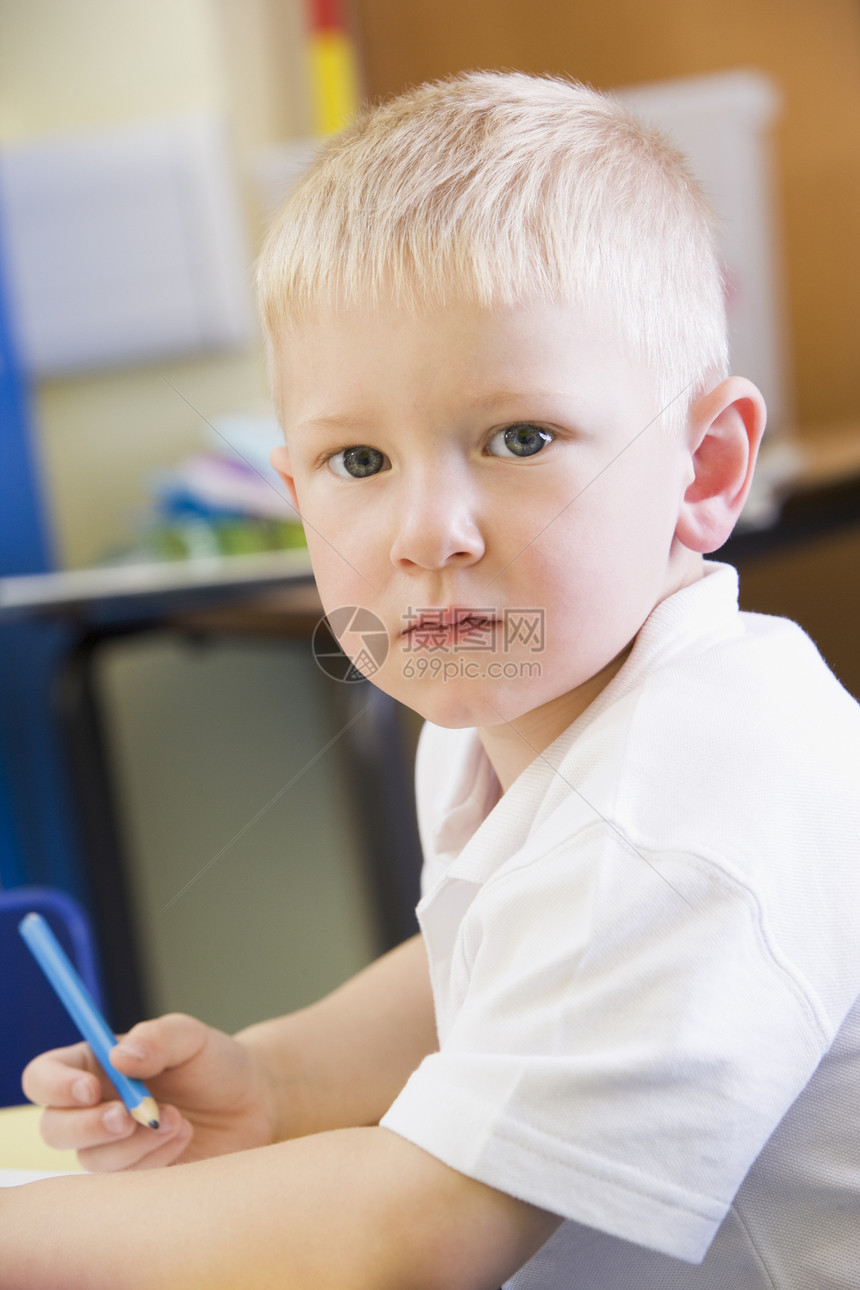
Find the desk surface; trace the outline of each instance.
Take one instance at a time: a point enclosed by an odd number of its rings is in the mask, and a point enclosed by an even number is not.
[[[310,582],[312,578],[309,556],[304,548],[252,555],[111,566],[44,574],[0,578],[0,621],[42,613],[54,615],[66,611],[82,613],[88,617],[116,609],[127,613],[130,606],[139,609],[155,602],[161,609],[173,605],[186,609],[196,603],[222,599],[227,596]]]
[[[24,1170],[60,1172],[82,1172],[74,1151],[57,1151],[49,1147],[43,1142],[39,1133],[39,1124],[42,1108],[28,1104],[20,1107],[0,1108],[0,1172],[7,1170]]]

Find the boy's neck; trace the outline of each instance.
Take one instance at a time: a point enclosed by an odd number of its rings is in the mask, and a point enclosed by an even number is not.
[[[618,672],[629,655],[632,642],[602,670],[576,689],[557,699],[512,720],[495,725],[479,728],[478,733],[485,751],[504,793],[531,762],[548,748],[592,703]]]

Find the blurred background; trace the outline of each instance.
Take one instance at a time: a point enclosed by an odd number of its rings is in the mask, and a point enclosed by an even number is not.
[[[181,1007],[229,1029],[314,998],[408,933],[417,859],[407,793],[415,726],[317,668],[309,645],[318,614],[294,517],[266,463],[277,437],[250,290],[253,258],[278,201],[317,145],[366,101],[466,68],[511,68],[568,75],[620,94],[684,145],[722,215],[735,367],[762,384],[772,412],[759,485],[727,557],[740,564],[745,607],[799,618],[848,688],[859,694],[857,579],[860,542],[860,6],[842,0],[426,0],[0,0],[0,753],[0,886],[42,881],[71,890],[94,916],[116,1026],[147,1012]],[[135,574],[158,563],[173,572]]]

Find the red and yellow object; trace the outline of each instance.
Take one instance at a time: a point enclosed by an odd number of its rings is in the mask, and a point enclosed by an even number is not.
[[[355,114],[359,105],[358,71],[355,51],[339,0],[307,0],[309,21],[309,52],[313,102],[315,133],[324,136],[334,134],[343,128]]]

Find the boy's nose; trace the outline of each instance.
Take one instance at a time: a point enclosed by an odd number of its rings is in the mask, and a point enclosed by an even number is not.
[[[484,553],[485,543],[469,490],[436,478],[410,490],[401,497],[391,552],[392,563],[404,569],[439,569],[452,564],[468,565],[480,560]]]

